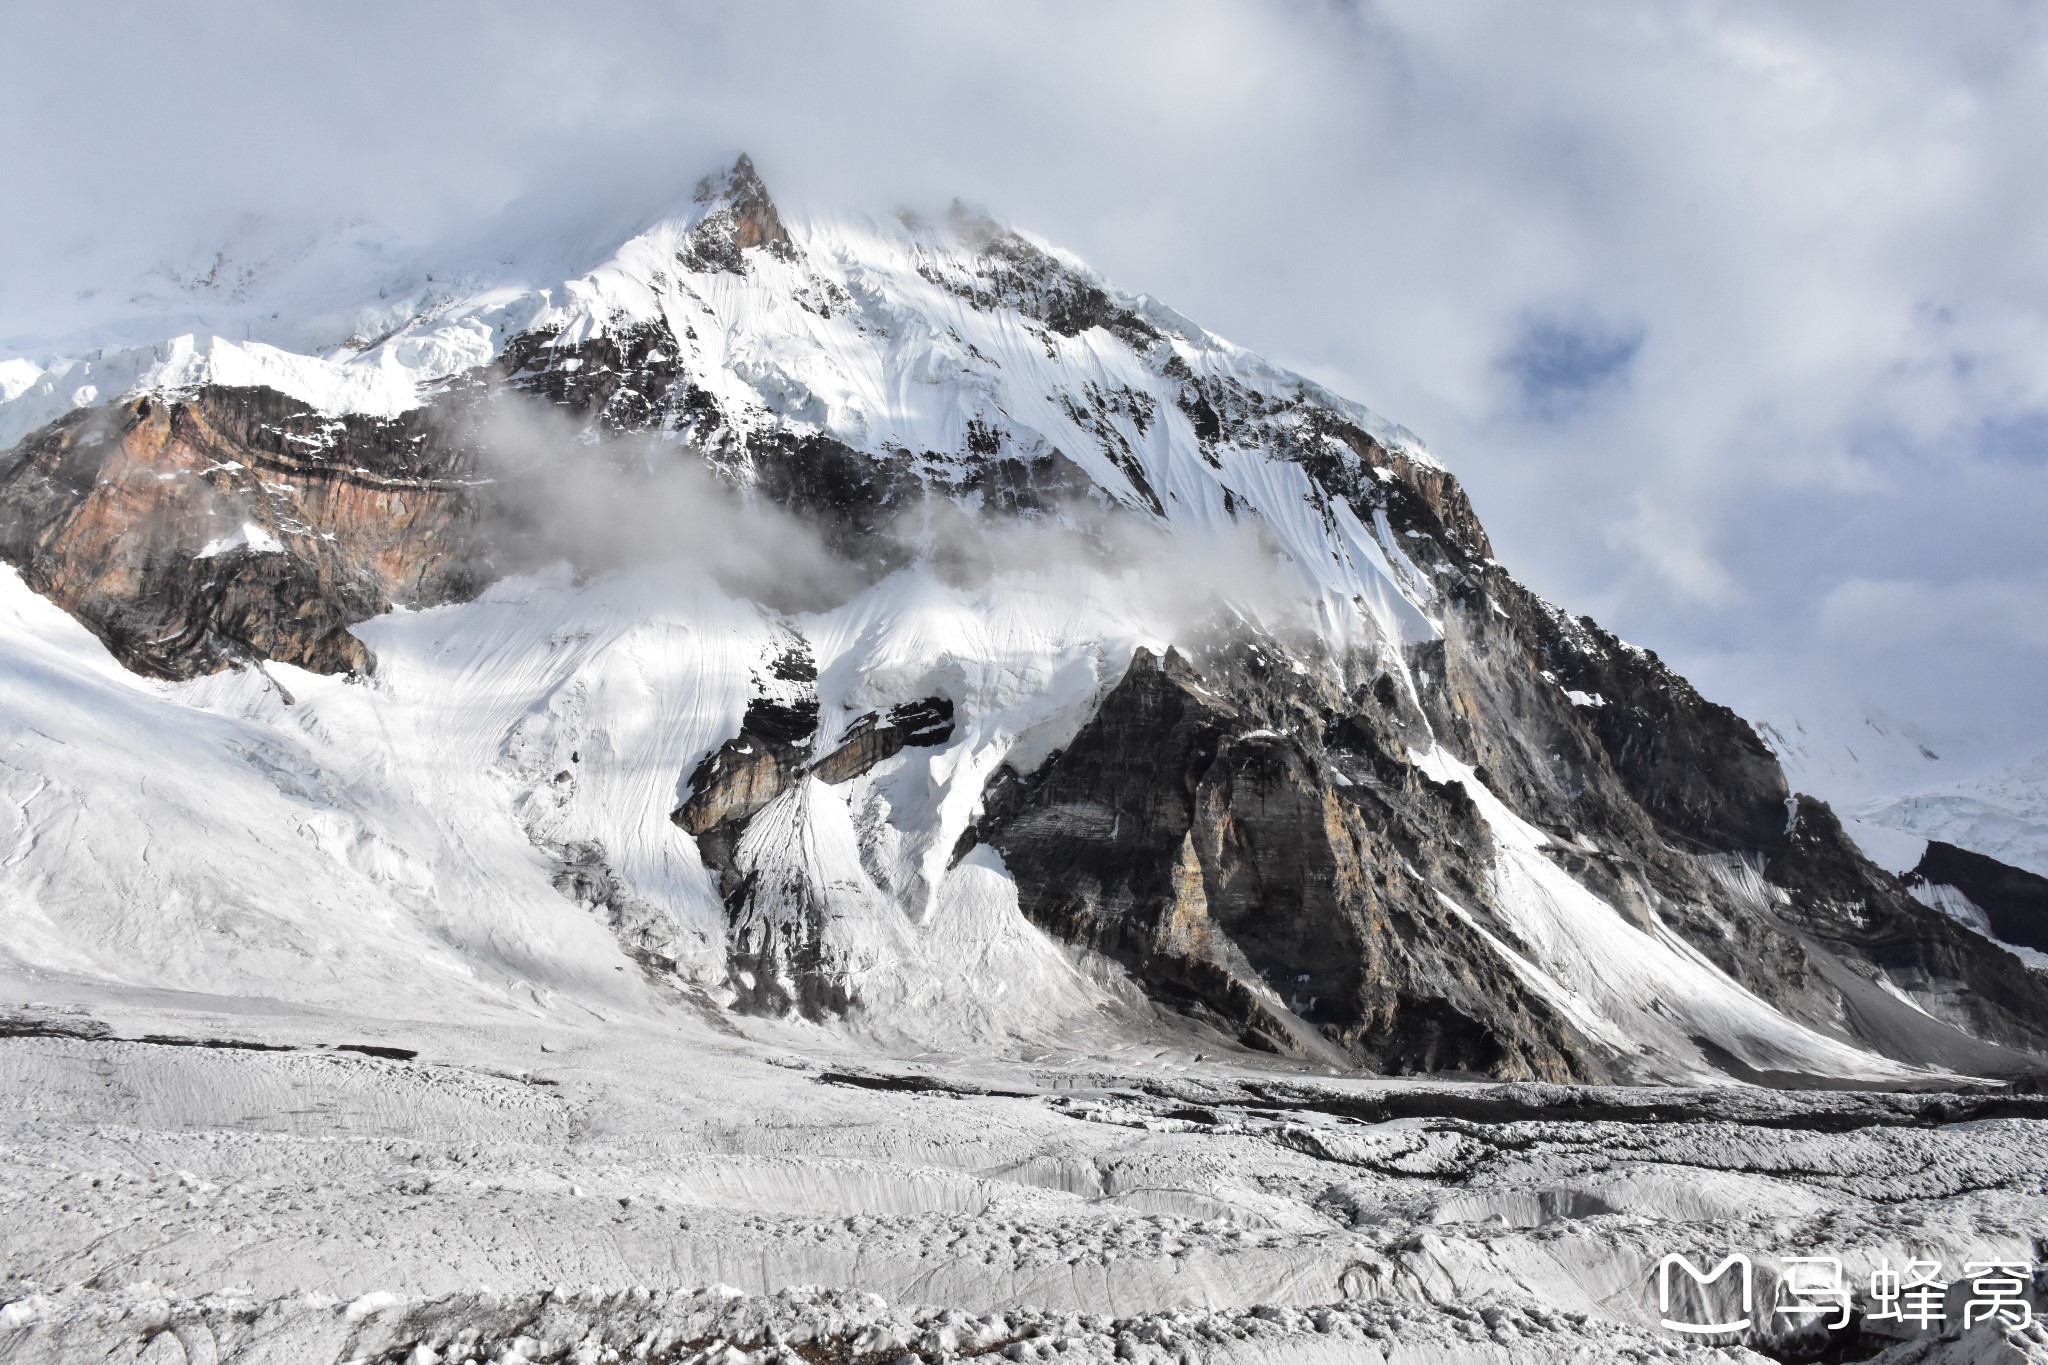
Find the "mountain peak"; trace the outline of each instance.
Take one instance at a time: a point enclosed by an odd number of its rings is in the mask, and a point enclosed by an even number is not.
[[[748,155],[742,151],[730,167],[700,179],[693,196],[707,210],[691,233],[683,254],[688,264],[698,270],[719,270],[737,274],[747,274],[743,251],[760,248],[785,260],[793,258],[795,249],[774,203]]]
[[[410,982],[414,944],[526,944],[613,990],[630,963],[742,1012],[796,1013],[950,1048],[1108,1018],[1068,951],[1100,954],[1133,988],[1307,1066],[1456,1070],[1506,1079],[1745,1079],[1765,1074],[1923,1081],[1929,1068],[2030,1066],[2048,1051],[2048,986],[2003,948],[1915,898],[1845,844],[1840,823],[1788,790],[1776,760],[1734,713],[1711,705],[1660,661],[1539,599],[1495,563],[1483,530],[1454,478],[1363,408],[1112,285],[1058,249],[959,205],[945,223],[871,232],[869,223],[808,217],[787,230],[751,160],[738,157],[698,188],[698,202],[652,208],[623,244],[606,204],[523,235],[546,260],[482,250],[342,317],[361,339],[327,355],[204,334],[0,381],[0,648],[38,661],[0,690],[10,774],[50,772],[56,792],[91,740],[110,793],[135,752],[164,754],[166,796],[45,842],[0,872],[6,900],[73,935],[51,960],[131,971],[129,907],[212,906],[230,897],[220,952],[172,963],[181,984],[269,990],[242,944],[270,932],[279,885],[306,901],[301,921],[340,939],[372,923],[363,978]],[[298,891],[305,790],[375,793],[324,816],[427,871],[397,898],[381,870]],[[121,664],[190,694],[150,683],[135,739],[47,739]],[[59,654],[7,596],[42,593],[73,616]],[[155,731],[215,736],[218,698],[253,708],[241,737],[153,749]],[[444,769],[474,780],[428,809],[408,794]],[[445,958],[479,981],[517,980],[506,956]],[[135,829],[198,831],[135,861]],[[378,671],[375,694],[329,675]]]
[[[701,203],[710,203],[752,192],[766,198],[767,191],[749,154],[742,150],[730,164],[709,172],[700,178],[694,190],[694,198]]]

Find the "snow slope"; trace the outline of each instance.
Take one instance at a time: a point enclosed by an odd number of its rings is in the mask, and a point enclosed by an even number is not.
[[[1214,530],[1254,511],[1291,568],[1316,585],[1320,617],[1334,647],[1428,637],[1433,631],[1416,574],[1383,528],[1364,528],[1341,506],[1329,526],[1300,465],[1272,458],[1263,439],[1201,442],[1179,402],[1184,380],[1165,374],[1101,327],[1068,336],[1013,308],[979,308],[967,294],[986,289],[970,240],[995,228],[975,220],[907,224],[828,219],[790,222],[791,258],[752,252],[746,274],[684,269],[678,263],[708,207],[703,202],[635,236],[592,270],[553,282],[507,283],[508,265],[467,273],[473,292],[457,295],[452,285],[358,311],[346,335],[377,341],[301,354],[261,340],[194,334],[49,363],[0,405],[0,449],[71,409],[139,390],[217,384],[271,387],[323,411],[389,415],[421,404],[443,380],[487,362],[514,336],[540,328],[568,347],[602,330],[661,321],[676,337],[684,371],[711,396],[731,437],[766,431],[822,431],[873,454],[962,451],[972,430],[987,430],[1011,453],[1029,456],[1057,449],[1134,508],[1153,500],[1176,530]],[[1284,413],[1307,398],[1418,462],[1434,464],[1418,440],[1372,413],[1225,342],[1148,299],[1114,292],[1074,260],[1031,242],[1076,287],[1100,288],[1132,317],[1169,337],[1189,379],[1226,381],[1249,407]],[[546,265],[563,257],[560,245],[531,251]]]
[[[753,674],[782,647],[786,625],[674,564],[579,585],[563,574],[503,582],[475,603],[384,617],[359,628],[381,659],[375,680],[357,683],[274,665],[176,685],[124,673],[81,626],[1,574],[5,808],[11,826],[0,882],[12,911],[4,953],[20,968],[228,995],[274,995],[415,1014],[543,1010],[558,995],[602,1008],[655,1009],[655,993],[600,920],[550,884],[564,854],[600,860],[648,917],[663,922],[681,973],[716,1000],[724,992],[724,910],[694,844],[666,819],[695,763],[737,730]],[[1131,615],[1142,596],[1073,566],[1002,576],[975,591],[949,587],[922,566],[896,574],[837,610],[792,621],[817,651],[823,751],[855,714],[938,692],[953,699],[962,722],[943,747],[907,750],[841,787],[804,780],[751,823],[739,862],[828,901],[827,945],[864,1003],[855,1027],[893,1045],[993,1048],[1085,1034],[1106,1014],[1142,1027],[1147,1010],[1114,969],[1078,959],[1025,921],[1001,860],[984,847],[949,870],[946,862],[999,763],[1029,765],[1079,726],[1140,644],[1164,648],[1158,626]],[[1676,1076],[1712,1077],[1689,1038],[1710,1035],[1759,1067],[1880,1077],[1907,1071],[1794,1024],[1720,974],[1670,932],[1642,933],[1537,851],[1545,840],[1440,748],[1417,761],[1473,793],[1498,841],[1496,893],[1536,960],[1500,949],[1589,1033]]]
[[[753,913],[794,924],[807,898],[824,897],[826,946],[868,1005],[855,1025],[907,1047],[1023,1044],[1146,1013],[1121,974],[1057,945],[1025,921],[1001,861],[986,850],[947,866],[998,765],[1029,769],[1077,728],[1141,645],[1163,650],[1185,626],[1178,594],[1223,594],[1247,616],[1307,621],[1325,649],[1406,678],[1405,646],[1440,636],[1438,590],[1380,511],[1369,524],[1275,448],[1305,444],[1354,477],[1393,477],[1297,413],[1333,413],[1421,469],[1435,464],[1410,434],[1136,296],[1120,293],[1050,247],[957,213],[942,222],[790,221],[787,251],[749,250],[743,272],[692,265],[696,236],[731,188],[711,181],[689,209],[653,221],[607,256],[557,238],[359,308],[325,351],[201,334],[1,372],[0,446],[69,409],[132,391],[206,384],[267,385],[329,412],[397,413],[536,328],[570,347],[607,328],[664,326],[737,460],[750,433],[819,432],[942,478],[977,441],[1027,459],[1059,451],[1116,501],[1166,527],[1176,554],[1116,574],[1058,562],[1007,567],[976,588],[952,587],[927,563],[897,572],[830,611],[787,619],[729,595],[685,557],[579,583],[566,572],[507,581],[465,605],[391,614],[356,627],[380,661],[373,681],[353,682],[274,665],[171,686],[126,675],[74,621],[0,574],[1,802],[11,843],[0,864],[11,924],[1,950],[20,967],[217,993],[392,1004],[412,1013],[546,1010],[557,996],[602,1008],[659,1009],[662,991],[620,947],[617,920],[711,1002],[726,998],[726,911],[694,844],[668,821],[697,762],[736,732],[756,680],[794,630],[816,656],[823,754],[855,715],[936,694],[954,702],[960,723],[943,747],[907,750],[840,788],[803,780],[753,820],[736,857],[768,887]],[[1416,761],[1473,793],[1496,837],[1496,893],[1531,955],[1499,949],[1587,1032],[1678,1076],[1712,1075],[1691,1039],[1710,1035],[1754,1067],[1890,1077],[1903,1069],[1789,1021],[1663,930],[1643,932],[1537,852],[1543,840],[1439,746]],[[1056,314],[1076,297],[1116,322],[1061,330]],[[280,542],[254,524],[217,553],[263,551]],[[597,907],[557,889],[569,873],[608,889]],[[1192,384],[1231,407],[1198,431]],[[1116,329],[1156,332],[1168,346],[1133,348]],[[1252,535],[1266,570],[1250,576],[1240,547]],[[601,263],[561,277],[533,273],[588,258]]]
[[[1845,816],[1845,825],[1874,862],[1901,873],[1914,867],[1929,840],[1940,840],[2048,876],[2048,753],[2014,755],[1994,746],[1978,746],[1981,753],[1938,753],[1908,725],[1869,710],[1859,715],[1787,720],[1759,727],[1784,765],[1793,787],[1825,798]]]
[[[9,825],[0,878],[10,912],[4,954],[22,967],[223,994],[289,993],[323,1003],[380,999],[402,1012],[539,1008],[553,992],[639,1009],[652,1001],[638,970],[603,926],[550,885],[562,851],[601,858],[648,914],[668,920],[681,971],[714,990],[722,978],[724,911],[693,843],[667,820],[695,763],[738,728],[752,673],[786,638],[776,621],[676,565],[578,587],[562,575],[504,582],[473,604],[384,617],[361,628],[381,659],[374,681],[351,682],[278,665],[173,685],[126,674],[82,627],[25,588],[11,569],[0,574],[0,715],[11,738],[0,771]],[[1003,871],[987,855],[944,868],[984,781],[1000,760],[1063,739],[1143,636],[1089,597],[1092,579],[1055,570],[968,596],[915,571],[898,576],[831,616],[803,623],[818,647],[828,726],[864,709],[943,688],[973,717],[945,748],[911,750],[839,789],[808,782],[762,821],[759,836],[803,843],[819,880],[849,890],[841,943],[893,1031],[958,1042],[1089,1016],[1111,996],[1020,916]]]
[[[275,686],[253,671],[174,688],[126,673],[81,626],[24,587],[12,569],[0,573],[0,706],[7,738],[0,758],[0,820],[6,821],[0,880],[8,910],[4,957],[31,969],[205,992],[290,995],[307,1001],[402,1000],[429,1012],[501,1008],[529,1003],[535,990],[613,985],[617,946],[600,926],[566,915],[500,794],[453,793],[433,764],[404,764],[438,715],[423,707],[394,707],[343,681],[279,667]],[[490,784],[488,765],[467,764],[477,783]],[[291,688],[304,702],[286,709],[278,686]],[[364,726],[380,736],[374,745],[354,742]]]
[[[1648,932],[1627,923],[1615,907],[1575,880],[1540,851],[1551,837],[1520,819],[1461,762],[1440,746],[1414,758],[1435,780],[1460,783],[1478,805],[1495,841],[1493,892],[1522,951],[1480,929],[1527,983],[1587,1033],[1640,1062],[1654,1075],[1711,1084],[1723,1075],[1698,1057],[1697,1038],[1707,1036],[1759,1068],[1879,1079],[1909,1076],[1912,1070],[1816,1032],[1782,1016],[1725,975],[1679,935],[1654,919]],[[1479,926],[1469,911],[1459,908],[1460,915]]]

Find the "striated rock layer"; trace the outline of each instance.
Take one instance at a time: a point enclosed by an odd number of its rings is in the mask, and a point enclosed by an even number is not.
[[[180,396],[143,396],[103,409],[83,409],[27,440],[0,461],[0,551],[39,590],[86,622],[126,665],[157,676],[177,679],[215,671],[231,663],[275,659],[323,672],[365,670],[371,659],[347,627],[392,607],[463,598],[483,587],[485,554],[476,537],[474,460],[436,438],[421,412],[398,419],[329,418],[271,390],[211,388]]]

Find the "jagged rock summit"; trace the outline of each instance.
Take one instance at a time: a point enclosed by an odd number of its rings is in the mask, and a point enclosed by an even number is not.
[[[1500,565],[1458,481],[1407,431],[1102,280],[1065,253],[971,211],[882,223],[784,217],[744,156],[668,216],[563,279],[525,278],[501,262],[331,316],[332,344],[301,349],[196,334],[41,368],[0,406],[0,555],[7,559],[8,785],[21,829],[0,883],[29,928],[7,946],[19,966],[188,990],[387,1000],[466,1017],[561,995],[617,1008],[795,1016],[887,1046],[1025,1048],[1076,1038],[1255,1049],[1317,1066],[1545,1079],[1925,1083],[1946,1074],[2019,1075],[2048,1050],[2048,976],[1863,860],[1824,805],[1796,795],[1751,727],[1638,648],[1534,596]]]

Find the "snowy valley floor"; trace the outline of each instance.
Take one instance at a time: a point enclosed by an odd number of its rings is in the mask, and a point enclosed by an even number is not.
[[[1759,1264],[1759,1320],[1770,1321],[1771,1268],[1784,1256],[1839,1256],[1861,1282],[1879,1258],[2039,1260],[2048,1226],[2048,1101],[2036,1097],[1592,1089],[1339,1079],[1234,1055],[1204,1059],[1169,1045],[994,1063],[936,1056],[886,1059],[817,1031],[695,1014],[475,1027],[371,1020],[252,1002],[134,994],[41,1005],[19,980],[0,1021],[0,1358],[17,1361],[463,1361],[1048,1359],[1473,1362],[1763,1360],[1741,1348],[1692,1344],[1658,1325],[1655,1265],[1673,1251],[1705,1264],[1742,1251]],[[1838,1359],[2014,1361],[2048,1356],[2038,1327],[2011,1339],[1993,1323],[1946,1347],[1930,1334],[1888,1349],[1874,1338]]]

